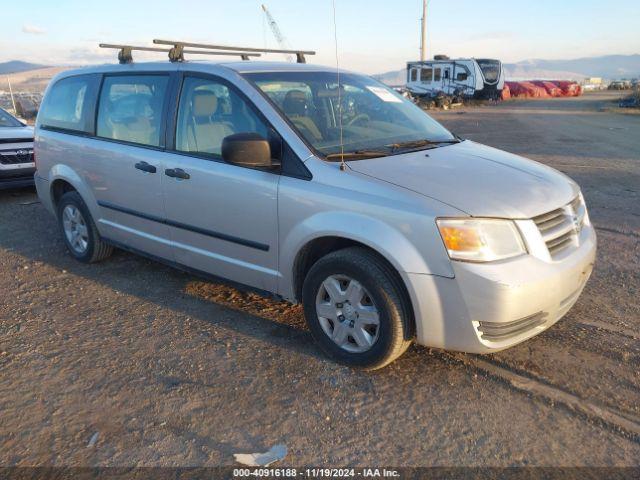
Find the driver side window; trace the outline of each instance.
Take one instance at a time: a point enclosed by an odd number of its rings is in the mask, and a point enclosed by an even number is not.
[[[176,130],[176,150],[184,152],[207,154],[216,157],[220,157],[222,143],[225,137],[238,133],[257,133],[266,139],[269,132],[268,128],[247,103],[236,91],[225,84],[212,79],[189,77],[185,77],[183,84],[180,99]]]

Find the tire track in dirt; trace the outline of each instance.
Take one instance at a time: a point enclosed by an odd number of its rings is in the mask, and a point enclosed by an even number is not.
[[[493,378],[506,384],[516,390],[543,398],[552,404],[559,403],[570,411],[586,417],[608,427],[617,433],[622,433],[627,438],[640,444],[640,417],[596,404],[569,392],[543,382],[528,374],[527,376],[488,360],[462,354],[455,354],[444,353],[445,356],[474,369],[489,377]]]
[[[636,340],[640,339],[640,333],[634,331],[630,329],[622,328],[604,322],[584,320],[580,320],[575,323],[580,326],[585,326],[589,328],[594,328],[631,338]]]

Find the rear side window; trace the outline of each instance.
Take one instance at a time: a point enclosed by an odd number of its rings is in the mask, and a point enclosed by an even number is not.
[[[99,81],[99,75],[82,75],[61,79],[53,85],[44,100],[39,113],[38,124],[44,127],[87,133],[93,133],[93,124],[95,99]]]
[[[104,138],[150,146],[160,147],[162,119],[166,93],[169,77],[165,75],[131,75],[127,76],[105,76],[99,100],[96,136]]]

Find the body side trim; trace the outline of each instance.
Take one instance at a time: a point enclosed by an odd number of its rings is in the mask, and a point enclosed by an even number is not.
[[[208,230],[174,221],[168,219],[150,215],[127,208],[116,205],[108,202],[98,201],[98,206],[105,208],[159,223],[211,237],[245,246],[263,251],[269,251],[270,247],[269,245],[229,235],[224,233]]]

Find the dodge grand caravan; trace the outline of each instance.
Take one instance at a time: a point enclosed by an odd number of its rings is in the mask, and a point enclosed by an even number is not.
[[[381,368],[402,354],[413,340],[425,346],[487,354],[515,345],[547,329],[565,315],[578,298],[592,270],[597,242],[579,186],[553,168],[455,136],[402,96],[367,76],[306,64],[242,61],[225,63],[199,62],[161,62],[93,67],[61,73],[48,86],[36,125],[37,190],[43,204],[55,215],[68,250],[80,262],[94,262],[107,258],[115,246],[197,273],[211,275],[302,303],[307,323],[316,341],[334,360],[365,369]]]

